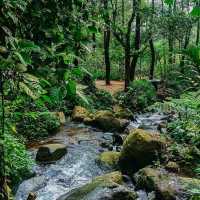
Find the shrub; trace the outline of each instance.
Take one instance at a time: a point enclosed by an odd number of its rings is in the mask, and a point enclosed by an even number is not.
[[[17,125],[17,132],[25,137],[25,138],[30,139],[36,139],[44,137],[46,137],[50,134],[55,132],[60,126],[60,124],[59,120],[53,113],[49,112],[29,112],[24,114],[23,114],[22,118],[18,124]]]
[[[107,109],[111,107],[112,107],[113,103],[113,99],[112,95],[108,92],[103,90],[96,90],[94,94],[91,95],[91,100],[92,98],[94,108],[97,109]]]
[[[137,81],[132,82],[127,92],[121,92],[116,95],[116,98],[120,105],[125,105],[132,110],[136,111],[143,110],[148,106],[156,101],[156,91],[154,87],[149,81],[145,80],[135,80]]]
[[[17,139],[12,135],[10,133],[6,133],[4,136],[3,144],[4,148],[5,162],[5,169],[6,175],[11,181],[11,185],[12,187],[19,183],[21,181],[27,178],[31,175],[31,169],[34,162],[28,154],[24,145]]]
[[[196,92],[189,92],[181,95],[179,99],[173,99],[171,98],[166,101],[163,103],[157,103],[154,105],[150,107],[154,109],[154,110],[166,112],[172,112],[176,114],[174,120],[168,124],[168,134],[175,140],[179,143],[185,143],[195,145],[199,148],[200,148],[200,92],[198,91]]]

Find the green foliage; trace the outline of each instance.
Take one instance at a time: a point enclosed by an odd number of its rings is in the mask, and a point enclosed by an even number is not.
[[[185,171],[187,171],[191,173],[193,173],[195,169],[200,163],[200,151],[196,146],[192,146],[175,143],[173,143],[169,148],[169,152],[172,157],[171,159],[175,159],[176,160],[183,166],[185,166]]]
[[[21,135],[30,140],[34,139],[38,139],[43,137],[47,137],[50,134],[54,133],[59,129],[60,125],[59,119],[58,119],[54,113],[48,112],[27,112],[29,113],[24,113],[22,116],[22,118],[18,124],[17,125],[17,132]]]
[[[113,103],[113,98],[111,94],[110,93],[103,90],[100,90],[96,89],[95,92],[93,92],[88,95],[90,105],[89,103],[90,110],[92,106],[92,109],[102,110],[106,110],[112,107]]]
[[[146,107],[155,102],[156,98],[156,92],[154,87],[149,81],[145,80],[137,80],[133,82],[132,82],[127,92],[121,92],[117,94],[116,99],[118,100],[119,104],[123,106],[127,106],[129,108],[134,111],[144,110]]]
[[[28,154],[25,147],[22,143],[21,141],[20,141],[14,136],[10,133],[6,133],[3,142],[5,154],[5,159],[6,167],[5,165],[6,175],[11,181],[12,186],[14,186],[24,179],[25,178],[31,175],[31,169],[34,162],[33,161]]]
[[[184,165],[186,166],[186,170],[190,171],[191,170],[196,167],[200,164],[200,91],[195,92],[189,92],[181,95],[179,99],[170,98],[166,101],[162,103],[157,103],[150,107],[150,110],[154,109],[156,111],[168,113],[174,113],[174,118],[168,123],[167,134],[176,142],[170,147],[170,151],[176,160],[180,161]]]
[[[197,6],[193,7],[193,8],[190,14],[194,17],[200,17],[200,8]]]

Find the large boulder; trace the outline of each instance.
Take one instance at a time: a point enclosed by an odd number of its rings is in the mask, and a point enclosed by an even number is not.
[[[42,146],[41,146],[37,152],[36,157],[36,161],[43,162],[51,162],[56,161],[60,159],[67,153],[67,149],[66,145],[62,144],[47,144]]]
[[[142,169],[137,173],[136,173],[134,178],[135,180],[137,189],[141,189],[145,188],[148,191],[155,191],[156,193],[156,199],[169,200],[183,199],[187,200],[199,198],[200,200],[200,180],[198,179],[189,178],[177,176],[175,174],[171,174],[167,173],[168,172],[163,169],[155,169],[148,167]]]
[[[136,200],[137,198],[137,194],[129,190],[125,187],[121,185],[123,181],[122,179],[122,175],[120,172],[116,171],[109,174],[107,174],[103,176],[97,177],[91,182],[77,189],[75,189],[70,192],[66,194],[65,194],[56,200],[104,200],[102,199],[109,200]]]
[[[123,172],[129,174],[135,172],[140,169],[148,165],[153,163],[160,155],[164,148],[165,148],[166,144],[165,139],[161,138],[159,134],[155,134],[145,131],[141,129],[135,129],[131,131],[131,132],[126,138],[123,144],[123,145],[119,161],[120,168],[121,168]]]
[[[112,131],[123,132],[128,125],[129,123],[129,121],[125,119],[122,119],[116,118],[112,112],[106,110],[102,110],[95,113],[94,118],[93,125],[105,131]]]
[[[73,108],[72,116],[72,120],[80,122],[83,122],[85,118],[88,118],[89,112],[86,108],[79,106],[75,106],[74,110]]]
[[[101,153],[97,161],[103,166],[110,168],[116,168],[118,165],[120,154],[119,152],[109,151],[107,152],[105,152]]]

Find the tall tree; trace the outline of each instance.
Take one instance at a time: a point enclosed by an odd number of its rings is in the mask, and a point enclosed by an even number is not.
[[[105,24],[104,31],[104,56],[106,71],[106,85],[110,85],[110,73],[111,69],[110,58],[110,41],[111,35],[110,24],[110,20],[108,6],[108,0],[103,0],[104,9],[104,13],[103,16]]]
[[[155,60],[155,50],[153,40],[152,36],[153,38],[152,30],[150,30],[150,36],[149,43],[151,55],[151,60],[150,67],[149,78],[151,81],[154,77]],[[154,11],[155,13],[154,9],[155,5],[154,7],[154,0],[152,0],[152,6],[151,13],[152,11],[151,18],[150,23],[154,24],[153,23]]]
[[[130,79],[132,82],[135,78],[135,73],[138,60],[140,54],[139,53],[140,48],[141,34],[141,19],[140,8],[141,0],[137,0],[136,7],[136,23],[135,28],[134,49],[136,51],[134,51],[132,60],[131,65],[130,75]]]
[[[130,85],[131,61],[131,56],[132,58],[131,51],[131,35],[133,22],[135,18],[136,2],[136,0],[132,0],[132,3],[131,14],[128,20],[128,22],[124,27],[125,31],[120,28],[116,23],[116,17],[117,9],[115,5],[115,8],[113,3],[112,5],[113,15],[112,30],[113,34],[117,40],[121,45],[122,46],[124,51],[124,55],[125,59],[124,58],[125,74],[125,90],[127,90],[129,85]]]

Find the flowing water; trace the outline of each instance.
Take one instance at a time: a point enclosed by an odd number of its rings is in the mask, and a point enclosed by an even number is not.
[[[104,133],[96,129],[80,124],[69,122],[59,133],[52,137],[39,143],[30,145],[29,150],[34,159],[39,146],[43,144],[50,143],[63,143],[67,145],[68,149],[68,153],[60,160],[53,164],[43,165],[35,164],[33,170],[36,175],[34,177],[24,181],[20,184],[15,197],[16,200],[26,200],[30,192],[35,192],[37,196],[37,200],[55,200],[63,194],[64,194],[87,183],[97,176],[104,174],[110,170],[101,167],[97,164],[96,159],[101,152],[109,150],[102,147],[101,143],[112,143],[112,133]],[[135,122],[131,122],[128,128],[138,128],[138,127],[153,131],[155,131],[159,123],[165,120],[163,115],[157,114],[146,114],[144,115],[138,115]],[[148,200],[147,196],[145,192],[139,191],[139,200]]]

